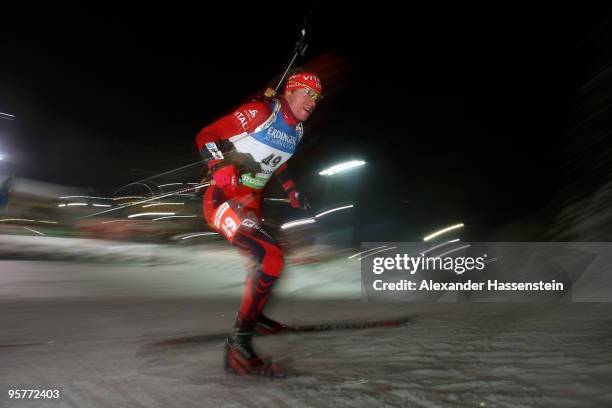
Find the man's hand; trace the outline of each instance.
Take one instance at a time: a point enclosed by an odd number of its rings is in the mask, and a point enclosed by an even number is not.
[[[290,203],[293,208],[304,210],[309,210],[311,207],[307,200],[307,199],[304,193],[300,192],[297,190],[291,190],[293,191],[289,192]]]
[[[216,170],[213,174],[213,178],[216,186],[223,189],[225,193],[226,192],[231,194],[237,191],[239,178],[238,177],[238,171],[234,165],[228,165],[220,168]]]

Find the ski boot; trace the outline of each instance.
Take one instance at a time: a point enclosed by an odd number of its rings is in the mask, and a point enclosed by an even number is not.
[[[224,369],[227,374],[264,376],[278,378],[285,378],[286,374],[281,370],[279,366],[266,359],[259,357],[252,348],[251,343],[253,332],[242,332],[238,331],[233,336],[226,339],[224,354]]]

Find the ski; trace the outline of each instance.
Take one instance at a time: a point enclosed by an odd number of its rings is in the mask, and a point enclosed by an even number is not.
[[[375,328],[392,328],[404,325],[412,321],[413,317],[406,317],[404,318],[377,321],[357,322],[335,322],[318,324],[300,325],[290,325],[276,332],[263,335],[258,333],[259,337],[263,336],[292,333],[307,333],[342,330],[355,330]]]
[[[315,324],[295,325],[289,325],[274,333],[262,334],[258,332],[254,333],[256,337],[264,337],[272,335],[280,335],[294,333],[312,333],[341,330],[361,330],[373,328],[396,328],[407,324],[413,321],[414,316],[375,321],[357,322],[336,322]],[[227,337],[229,333],[224,332],[222,333],[216,333],[196,335],[172,338],[155,343],[156,346],[177,346],[193,344],[210,343],[224,341]]]

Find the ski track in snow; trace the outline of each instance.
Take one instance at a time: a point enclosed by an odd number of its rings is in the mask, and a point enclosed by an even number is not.
[[[156,280],[155,284],[165,288],[163,297],[127,291],[125,296],[85,290],[87,297],[57,297],[57,287],[49,289],[54,295],[46,298],[39,288],[34,296],[0,297],[2,330],[0,336],[0,407],[257,407],[358,407],[383,406],[434,407],[446,406],[473,407],[601,407],[612,406],[612,305],[603,303],[523,304],[468,303],[410,304],[366,304],[356,300],[275,299],[269,314],[290,323],[299,324],[412,317],[410,322],[399,327],[328,331],[317,333],[293,333],[256,339],[256,348],[275,357],[291,374],[287,379],[226,377],[222,372],[222,333],[230,327],[239,300],[186,296],[169,296],[171,286],[186,283]],[[21,267],[45,281],[45,274],[53,274],[51,285],[73,285],[74,272],[50,265],[37,271],[35,262],[22,262]],[[58,401],[8,400],[7,389],[60,389],[61,397]],[[121,279],[133,286],[140,279],[138,274]],[[92,274],[84,284],[95,288],[98,282]],[[20,288],[12,276],[12,289]]]

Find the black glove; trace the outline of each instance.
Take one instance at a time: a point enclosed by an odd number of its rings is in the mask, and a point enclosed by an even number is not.
[[[255,160],[251,154],[247,153],[242,153],[232,150],[222,154],[224,154],[224,162],[227,164],[232,164],[236,166],[239,170],[240,174],[245,173],[250,173],[254,176],[256,174],[262,172],[261,165]]]

